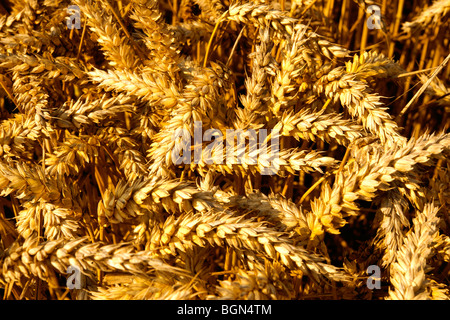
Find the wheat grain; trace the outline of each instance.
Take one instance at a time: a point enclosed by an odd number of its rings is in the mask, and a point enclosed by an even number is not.
[[[448,1],[424,1],[413,7],[401,0],[380,4],[384,28],[370,31],[372,15],[366,12],[372,1],[204,1],[106,0],[46,1],[26,0],[0,5],[0,291],[3,299],[449,299],[450,220],[450,144],[448,108]],[[81,289],[70,289],[63,286],[71,267],[81,270]],[[220,136],[209,142],[206,132],[212,129]],[[68,11],[68,5],[77,5],[81,15]],[[410,90],[421,83],[428,84],[415,94]],[[417,75],[433,69],[433,76]],[[368,275],[379,266],[380,274]]]
[[[427,28],[431,29],[438,25],[440,21],[446,17],[450,11],[450,2],[447,0],[435,0],[432,5],[424,10],[418,15],[410,22],[406,22],[402,25],[402,29],[407,32],[414,32],[418,30]]]
[[[426,261],[430,253],[430,246],[437,230],[436,225],[438,220],[436,217],[437,209],[431,204],[427,204],[422,212],[417,215],[414,222],[414,229],[406,237],[403,245],[399,249],[397,260],[392,267],[391,281],[395,289],[390,292],[390,298],[395,299],[425,299],[430,298],[429,293],[425,290],[427,289],[426,270]]]

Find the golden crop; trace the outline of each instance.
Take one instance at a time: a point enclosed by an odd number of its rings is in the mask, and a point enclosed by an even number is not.
[[[450,245],[450,51],[450,1],[279,0],[275,1],[131,0],[9,0],[0,4],[0,297],[9,299],[449,299]],[[261,133],[264,128],[269,134],[257,141],[258,152],[245,145],[241,151],[251,156],[231,161],[224,149],[227,130]],[[200,123],[203,141],[194,141],[195,123]],[[202,134],[212,129],[221,136],[213,142]],[[232,141],[229,151],[239,154],[239,146]],[[72,270],[79,281],[71,288]],[[186,161],[177,165],[176,157],[183,155]],[[266,174],[266,169],[276,167],[276,174]],[[174,139],[177,129],[185,135]]]

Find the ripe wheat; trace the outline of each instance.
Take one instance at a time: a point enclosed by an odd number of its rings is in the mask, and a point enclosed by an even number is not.
[[[368,29],[367,1],[328,1],[126,0],[11,0],[0,3],[0,299],[449,299],[450,257],[450,91],[448,55],[450,1],[422,1],[423,6],[415,8],[401,0],[380,4],[384,28]],[[227,132],[250,132],[262,136],[263,129],[268,135],[260,139],[244,138],[244,146],[234,143],[228,148]],[[72,290],[67,281],[72,269],[79,270],[79,286]],[[379,268],[381,279],[369,279],[368,267]],[[73,4],[79,9],[79,16],[67,10]],[[208,141],[206,131],[218,133]],[[376,288],[368,286],[369,280],[378,281]],[[200,129],[202,141],[195,138]]]

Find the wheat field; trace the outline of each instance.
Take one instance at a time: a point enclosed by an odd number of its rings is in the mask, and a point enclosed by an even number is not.
[[[8,0],[0,4],[0,300],[161,299],[227,299],[286,300],[337,299],[373,300],[450,299],[450,0],[400,0],[278,0],[274,1],[200,0]],[[244,146],[225,144],[228,132],[258,133],[259,139],[251,149],[251,137],[243,138]]]

